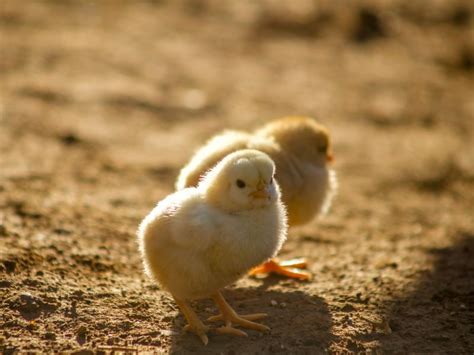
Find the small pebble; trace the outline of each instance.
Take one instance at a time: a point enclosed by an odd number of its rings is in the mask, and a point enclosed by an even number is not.
[[[55,333],[51,332],[46,332],[45,335],[45,339],[50,340],[55,340],[56,338],[56,337]]]
[[[77,332],[77,333],[79,336],[83,336],[86,335],[87,331],[87,328],[84,326],[80,326]]]
[[[276,300],[271,300],[270,303],[270,305],[275,307],[276,305],[277,307],[278,303]]]

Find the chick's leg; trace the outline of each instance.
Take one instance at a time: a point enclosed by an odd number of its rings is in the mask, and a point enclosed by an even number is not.
[[[205,346],[208,344],[208,338],[206,334],[209,330],[209,327],[205,326],[198,317],[194,311],[185,300],[174,299],[183,313],[188,323],[184,328],[185,331],[191,331],[198,335]]]
[[[247,333],[233,327],[232,324],[233,323],[245,328],[263,331],[269,330],[270,328],[264,325],[257,323],[252,321],[267,317],[267,315],[263,313],[246,315],[239,316],[231,307],[225,300],[220,292],[218,292],[211,297],[216,303],[221,313],[219,315],[211,317],[207,320],[212,321],[224,320],[225,326],[215,329],[219,333],[228,334],[240,336],[247,336]]]
[[[256,267],[249,272],[250,275],[274,273],[288,277],[303,280],[310,280],[312,275],[308,272],[299,269],[306,267],[307,263],[304,259],[300,258],[301,259],[293,259],[285,261],[280,262],[276,260],[272,259],[259,266]]]

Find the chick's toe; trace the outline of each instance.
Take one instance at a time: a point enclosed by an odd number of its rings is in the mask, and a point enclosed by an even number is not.
[[[306,268],[307,266],[307,262],[305,258],[293,258],[295,259],[291,259],[277,262],[282,266],[285,267],[302,268]]]
[[[199,336],[204,345],[207,345],[209,340],[208,341],[207,332],[209,331],[209,327],[204,325],[202,323],[200,324],[189,324],[184,327],[185,332],[192,332]]]
[[[273,273],[305,281],[310,280],[312,276],[309,272],[299,269],[306,266],[306,262],[301,259],[293,259],[291,260],[279,262],[275,260],[271,260],[261,265],[256,267],[249,272],[250,275],[255,276],[255,275]]]
[[[262,319],[267,317],[268,315],[265,313],[255,313],[257,314],[239,315],[239,317],[249,321],[252,321]],[[219,321],[224,320],[224,318],[222,314],[220,314],[218,315],[209,317],[207,320],[211,322]]]
[[[192,332],[199,336],[204,345],[208,345],[208,341],[207,332],[209,331],[209,327],[203,324],[196,314],[186,301],[175,299],[176,303],[177,303],[184,315],[188,323],[184,328],[185,332],[186,331]]]
[[[219,315],[211,317],[207,320],[212,321],[217,321],[222,320],[225,322],[225,326],[216,329],[217,332],[220,333],[242,336],[247,336],[246,333],[233,327],[232,324],[235,324],[245,328],[261,331],[267,331],[271,329],[263,324],[256,323],[252,321],[264,318],[268,315],[264,313],[251,314],[247,315],[238,315],[225,300],[220,292],[217,292],[213,297],[213,298],[221,312]]]
[[[237,336],[246,337],[249,335],[247,333],[238,329],[234,328],[230,325],[231,326],[223,326],[215,329],[215,332],[219,334],[225,334]]]

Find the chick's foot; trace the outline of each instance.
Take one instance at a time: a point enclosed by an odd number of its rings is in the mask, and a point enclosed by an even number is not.
[[[217,292],[213,297],[221,313],[219,315],[208,318],[208,321],[218,321],[222,320],[225,322],[225,326],[216,329],[216,332],[222,334],[227,334],[239,336],[247,336],[247,333],[233,327],[232,324],[235,324],[245,328],[261,331],[266,331],[270,329],[270,328],[264,325],[257,323],[252,321],[264,318],[268,315],[264,313],[251,314],[247,315],[238,315],[230,306],[225,300],[220,292]]]
[[[304,258],[300,258],[298,259],[293,259],[280,262],[273,259],[263,264],[252,269],[249,273],[249,275],[253,276],[261,274],[266,274],[273,273],[281,275],[288,277],[306,281],[311,279],[312,275],[308,272],[300,269],[308,266]]]
[[[209,327],[204,325],[193,310],[188,304],[185,300],[179,300],[175,298],[176,303],[177,303],[184,315],[188,323],[184,328],[185,331],[195,332],[194,333],[199,336],[204,345],[208,345],[208,341],[207,332],[209,331]]]
[[[268,315],[265,313],[255,313],[257,314],[239,315],[237,316],[245,320],[252,321],[262,319],[267,317]],[[207,320],[212,322],[224,320],[225,322],[225,320],[222,314],[217,314],[219,315],[209,317]]]
[[[209,331],[209,327],[201,323],[196,323],[198,324],[189,324],[184,327],[185,332],[192,332],[199,336],[204,345],[208,345],[208,341],[207,332]]]

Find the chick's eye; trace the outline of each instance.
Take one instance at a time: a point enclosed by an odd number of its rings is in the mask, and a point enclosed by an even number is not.
[[[326,153],[327,149],[327,146],[325,145],[321,146],[318,147],[318,152],[322,153]]]
[[[236,182],[237,187],[242,188],[244,188],[246,186],[245,182],[240,179],[237,179]]]

